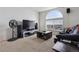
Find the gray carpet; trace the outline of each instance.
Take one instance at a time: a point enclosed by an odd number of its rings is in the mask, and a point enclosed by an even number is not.
[[[47,40],[43,40],[36,37],[36,35],[34,35],[27,37],[18,39],[15,41],[10,42],[4,41],[0,42],[0,52],[53,52],[52,47],[54,45],[53,40],[53,36],[51,39]]]

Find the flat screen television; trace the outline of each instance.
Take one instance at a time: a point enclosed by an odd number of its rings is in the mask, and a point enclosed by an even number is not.
[[[30,20],[23,20],[23,29],[27,30],[31,30],[35,29],[35,22]]]

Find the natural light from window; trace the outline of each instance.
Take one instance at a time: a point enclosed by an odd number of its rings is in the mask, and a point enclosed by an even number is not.
[[[53,10],[49,12],[48,13],[46,17],[46,23],[47,29],[51,29],[50,28],[52,29],[54,27],[56,29],[62,29],[63,23],[63,17],[62,13],[58,10]]]
[[[46,17],[46,24],[51,24],[52,25],[59,24],[63,24],[63,16],[59,10],[53,10],[49,12],[48,13]]]
[[[59,10],[53,10],[49,12],[48,13],[46,17],[46,19],[50,19],[59,18],[63,18],[63,16]]]

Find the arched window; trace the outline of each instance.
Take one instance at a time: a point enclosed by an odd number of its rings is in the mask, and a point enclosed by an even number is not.
[[[47,28],[52,27],[50,28],[55,27],[56,29],[62,27],[63,25],[63,17],[62,13],[58,10],[53,10],[49,12],[48,13],[46,17],[46,24]]]
[[[48,13],[46,17],[46,19],[50,19],[59,18],[63,18],[63,16],[59,10],[53,10],[49,12]]]

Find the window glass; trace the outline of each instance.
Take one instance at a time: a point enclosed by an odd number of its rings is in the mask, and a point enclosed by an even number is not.
[[[46,23],[47,29],[54,28],[56,28],[56,31],[58,29],[62,29],[63,25],[63,17],[62,13],[58,10],[53,10],[49,12],[48,13],[46,17]]]
[[[63,16],[59,10],[54,10],[52,11],[51,11],[47,14],[46,19],[50,19],[59,18],[63,18]]]

